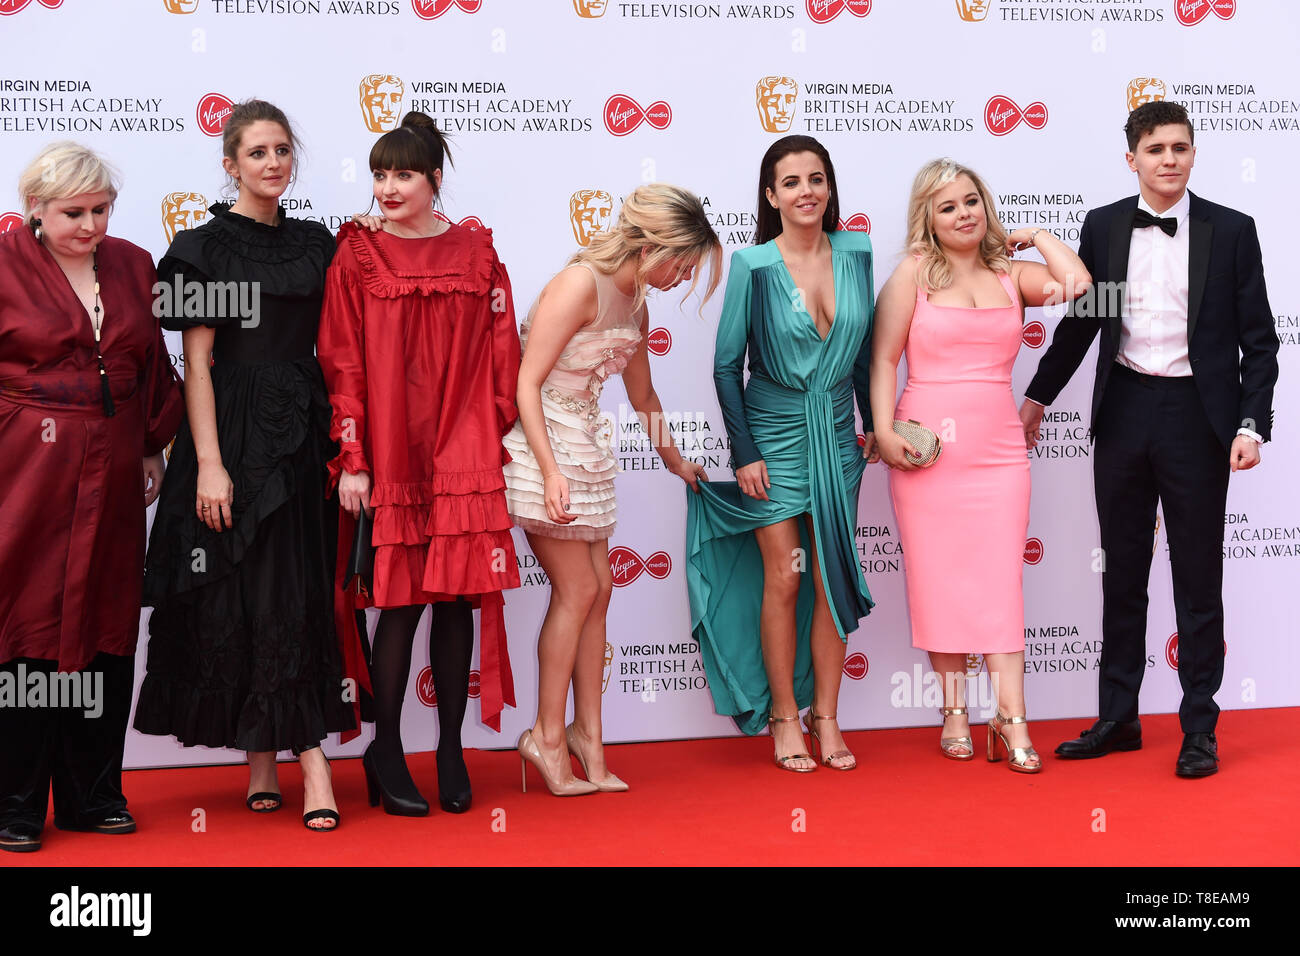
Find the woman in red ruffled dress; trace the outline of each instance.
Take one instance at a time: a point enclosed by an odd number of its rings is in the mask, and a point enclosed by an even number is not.
[[[353,606],[381,607],[369,664],[377,732],[363,759],[371,804],[398,815],[424,816],[430,810],[406,767],[399,728],[414,635],[426,605],[432,605],[430,657],[439,713],[438,778],[440,805],[449,813],[468,810],[472,794],[460,742],[473,644],[472,608],[481,608],[480,666],[482,720],[498,730],[502,707],[515,704],[504,629],[502,589],[520,586],[504,491],[502,437],[516,421],[515,394],[520,352],[508,277],[494,250],[489,230],[471,230],[444,222],[432,211],[442,180],[445,141],[428,115],[411,111],[399,128],[380,137],[370,154],[374,194],[385,216],[377,232],[355,224],[343,225],[328,279],[317,350],[333,405],[332,433],[342,452],[330,465],[343,509],[339,555],[347,556],[361,508],[372,514],[374,563],[370,594],[359,599],[343,589],[341,564],[336,619],[351,649],[359,646]]]

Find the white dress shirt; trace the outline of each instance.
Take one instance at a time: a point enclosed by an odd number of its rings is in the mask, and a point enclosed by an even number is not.
[[[1152,215],[1175,219],[1178,228],[1172,237],[1156,226],[1132,229],[1127,276],[1127,292],[1116,361],[1139,373],[1165,377],[1184,377],[1192,375],[1188,352],[1188,273],[1190,196],[1186,192],[1173,207],[1158,215],[1140,195],[1136,206]]]

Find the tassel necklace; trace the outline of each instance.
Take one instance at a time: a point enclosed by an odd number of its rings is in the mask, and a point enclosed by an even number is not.
[[[101,348],[101,336],[103,319],[100,295],[100,284],[98,278],[97,258],[92,251],[92,269],[94,273],[94,302],[92,324],[100,378],[102,403],[106,417],[112,417],[116,414]]]

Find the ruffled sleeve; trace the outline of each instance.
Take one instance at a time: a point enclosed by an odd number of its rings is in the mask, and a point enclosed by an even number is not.
[[[343,471],[353,474],[371,471],[365,452],[367,387],[363,327],[364,299],[362,289],[347,255],[333,261],[327,273],[317,345],[318,360],[322,369],[332,409],[330,437],[339,443],[340,453],[328,463],[329,475],[328,489],[333,490]]]
[[[493,320],[493,384],[499,434],[502,438],[511,430],[518,417],[516,402],[517,380],[521,362],[521,351],[509,278],[505,266],[496,259],[492,274],[491,305]],[[511,460],[503,445],[503,465]]]

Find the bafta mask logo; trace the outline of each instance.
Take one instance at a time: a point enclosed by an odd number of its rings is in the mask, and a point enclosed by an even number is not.
[[[359,89],[360,105],[366,126],[369,131],[377,133],[390,131],[397,128],[401,114],[401,107],[404,95],[404,84],[398,76],[387,74],[372,74],[362,78]]]
[[[613,653],[613,648],[611,644],[606,641],[604,655],[604,664],[602,688],[602,694],[606,693],[612,671]]]
[[[188,14],[196,12],[198,8],[200,0],[164,0],[164,6],[167,12],[175,14]]]
[[[793,78],[786,76],[765,76],[756,83],[755,99],[760,121],[764,130],[773,133],[789,131],[793,121],[798,93],[797,83]]]
[[[607,10],[608,4],[607,0],[572,0],[575,11],[580,17],[587,18],[599,18],[603,16]]]
[[[422,19],[431,20],[441,16],[454,6],[469,14],[477,13],[482,4],[482,0],[412,0],[412,7],[415,13]]]
[[[203,194],[196,192],[180,192],[167,193],[162,202],[162,222],[168,244],[172,242],[178,232],[195,227],[203,222],[207,217],[208,202]]]
[[[986,19],[992,0],[956,0],[956,7],[961,19],[967,22],[978,22]]]
[[[613,203],[611,194],[604,190],[582,189],[573,193],[570,199],[569,210],[570,221],[574,237],[578,244],[585,247],[589,245],[596,233],[606,231],[609,227]]]
[[[1128,107],[1130,111],[1138,107],[1154,101],[1163,101],[1166,97],[1166,84],[1160,79],[1153,77],[1137,77],[1130,81],[1127,88],[1127,97]]]
[[[28,6],[34,0],[0,0],[0,16],[12,15],[20,12]],[[41,5],[49,9],[56,9],[62,5],[63,0],[37,0]]]

